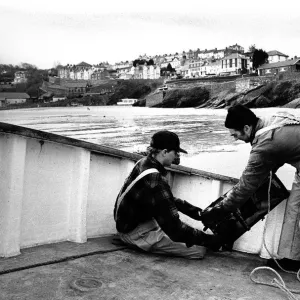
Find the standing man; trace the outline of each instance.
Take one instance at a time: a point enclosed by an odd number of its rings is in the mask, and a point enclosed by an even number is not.
[[[280,112],[270,117],[263,118],[259,118],[249,109],[241,105],[236,105],[228,109],[228,113],[225,121],[225,125],[229,130],[231,136],[237,140],[241,140],[251,144],[252,148],[247,165],[239,181],[220,203],[219,205],[202,213],[202,219],[204,223],[213,220],[217,221],[222,219],[225,212],[233,211],[243,205],[256,191],[265,178],[266,179],[271,171],[276,172],[278,168],[286,163],[292,165],[296,170],[295,177],[290,195],[287,202],[282,230],[279,245],[278,254],[285,259],[280,259],[280,265],[285,268],[292,269],[300,269],[300,232],[299,228],[300,208],[300,119],[286,112]]]
[[[217,251],[220,246],[220,239],[218,236],[210,235],[188,225],[180,220],[178,212],[179,211],[196,220],[200,220],[201,209],[183,200],[174,197],[166,178],[167,172],[165,168],[170,165],[179,158],[179,152],[188,153],[180,147],[180,142],[178,137],[175,133],[168,131],[159,131],[152,136],[149,152],[148,156],[143,158],[137,162],[129,176],[126,180],[117,198],[114,209],[114,218],[116,222],[116,227],[122,241],[145,251],[161,254],[166,254],[194,259],[200,259],[204,257],[207,246]]]

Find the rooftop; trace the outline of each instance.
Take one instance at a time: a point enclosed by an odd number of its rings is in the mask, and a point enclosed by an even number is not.
[[[247,59],[247,57],[245,55],[237,53],[233,53],[229,55],[224,57],[223,59],[231,59],[238,58]]]
[[[181,299],[198,300],[242,300],[250,299],[271,300],[288,299],[284,291],[270,286],[256,284],[250,280],[249,276],[254,268],[264,265],[265,261],[257,256],[236,252],[209,252],[203,260],[193,260],[149,254],[130,249],[117,241],[114,236],[104,236],[98,238],[90,239],[85,243],[81,244],[69,242],[64,242],[23,249],[21,255],[10,258],[0,258],[0,299],[11,300],[15,299],[46,300],[90,299],[121,300],[133,299],[152,300],[162,299],[167,300]],[[298,282],[294,274],[280,273],[289,288],[296,288]],[[269,276],[265,271],[257,275],[260,280],[271,281],[275,276]]]
[[[283,61],[274,63],[270,63],[261,65],[258,69],[263,69],[279,67],[289,66],[297,64],[300,62],[300,58],[298,58],[296,59],[287,60]]]
[[[0,92],[0,98],[3,99],[27,99],[31,97],[26,93],[16,92]]]
[[[276,55],[281,56],[288,57],[288,55],[282,53],[276,50],[272,50],[267,52],[269,56],[275,56]]]

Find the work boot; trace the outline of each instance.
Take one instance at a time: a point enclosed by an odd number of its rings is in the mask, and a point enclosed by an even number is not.
[[[224,242],[223,238],[219,235],[215,235],[205,234],[205,232],[203,238],[203,242],[202,246],[206,247],[213,251],[217,251],[220,249]]]

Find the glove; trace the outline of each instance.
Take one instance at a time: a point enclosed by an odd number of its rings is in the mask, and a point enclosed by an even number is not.
[[[200,208],[198,208],[196,215],[194,217],[195,220],[201,221],[202,220],[201,217],[203,210]]]
[[[214,207],[210,207],[202,211],[200,219],[205,226],[208,226],[216,222],[220,222],[224,217],[227,213],[224,209],[222,205],[217,205]]]

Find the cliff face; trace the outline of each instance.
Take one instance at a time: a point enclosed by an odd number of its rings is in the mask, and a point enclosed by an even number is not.
[[[155,105],[155,107],[163,107],[167,108],[174,107],[178,108],[181,107],[193,107],[198,106],[206,102],[209,98],[209,92],[206,88],[202,87],[193,87],[195,88],[175,89],[174,89],[167,91],[162,103]]]
[[[250,86],[239,90],[233,87],[229,87],[218,90],[212,88],[212,86],[203,86],[199,87],[185,88],[182,85],[179,89],[175,87],[166,91],[166,93],[162,102],[154,107],[181,107],[214,108],[223,108],[238,104],[243,104],[250,108],[271,107],[283,106],[300,97],[300,79],[290,80],[272,81],[263,83],[259,83],[254,86]]]
[[[299,97],[300,95],[300,81],[294,80],[287,80],[285,81],[271,82],[257,87],[241,93],[237,94],[235,98],[231,97],[224,102],[225,106],[229,106],[237,104],[241,104],[245,105],[250,108],[269,107],[275,107],[282,106]]]

